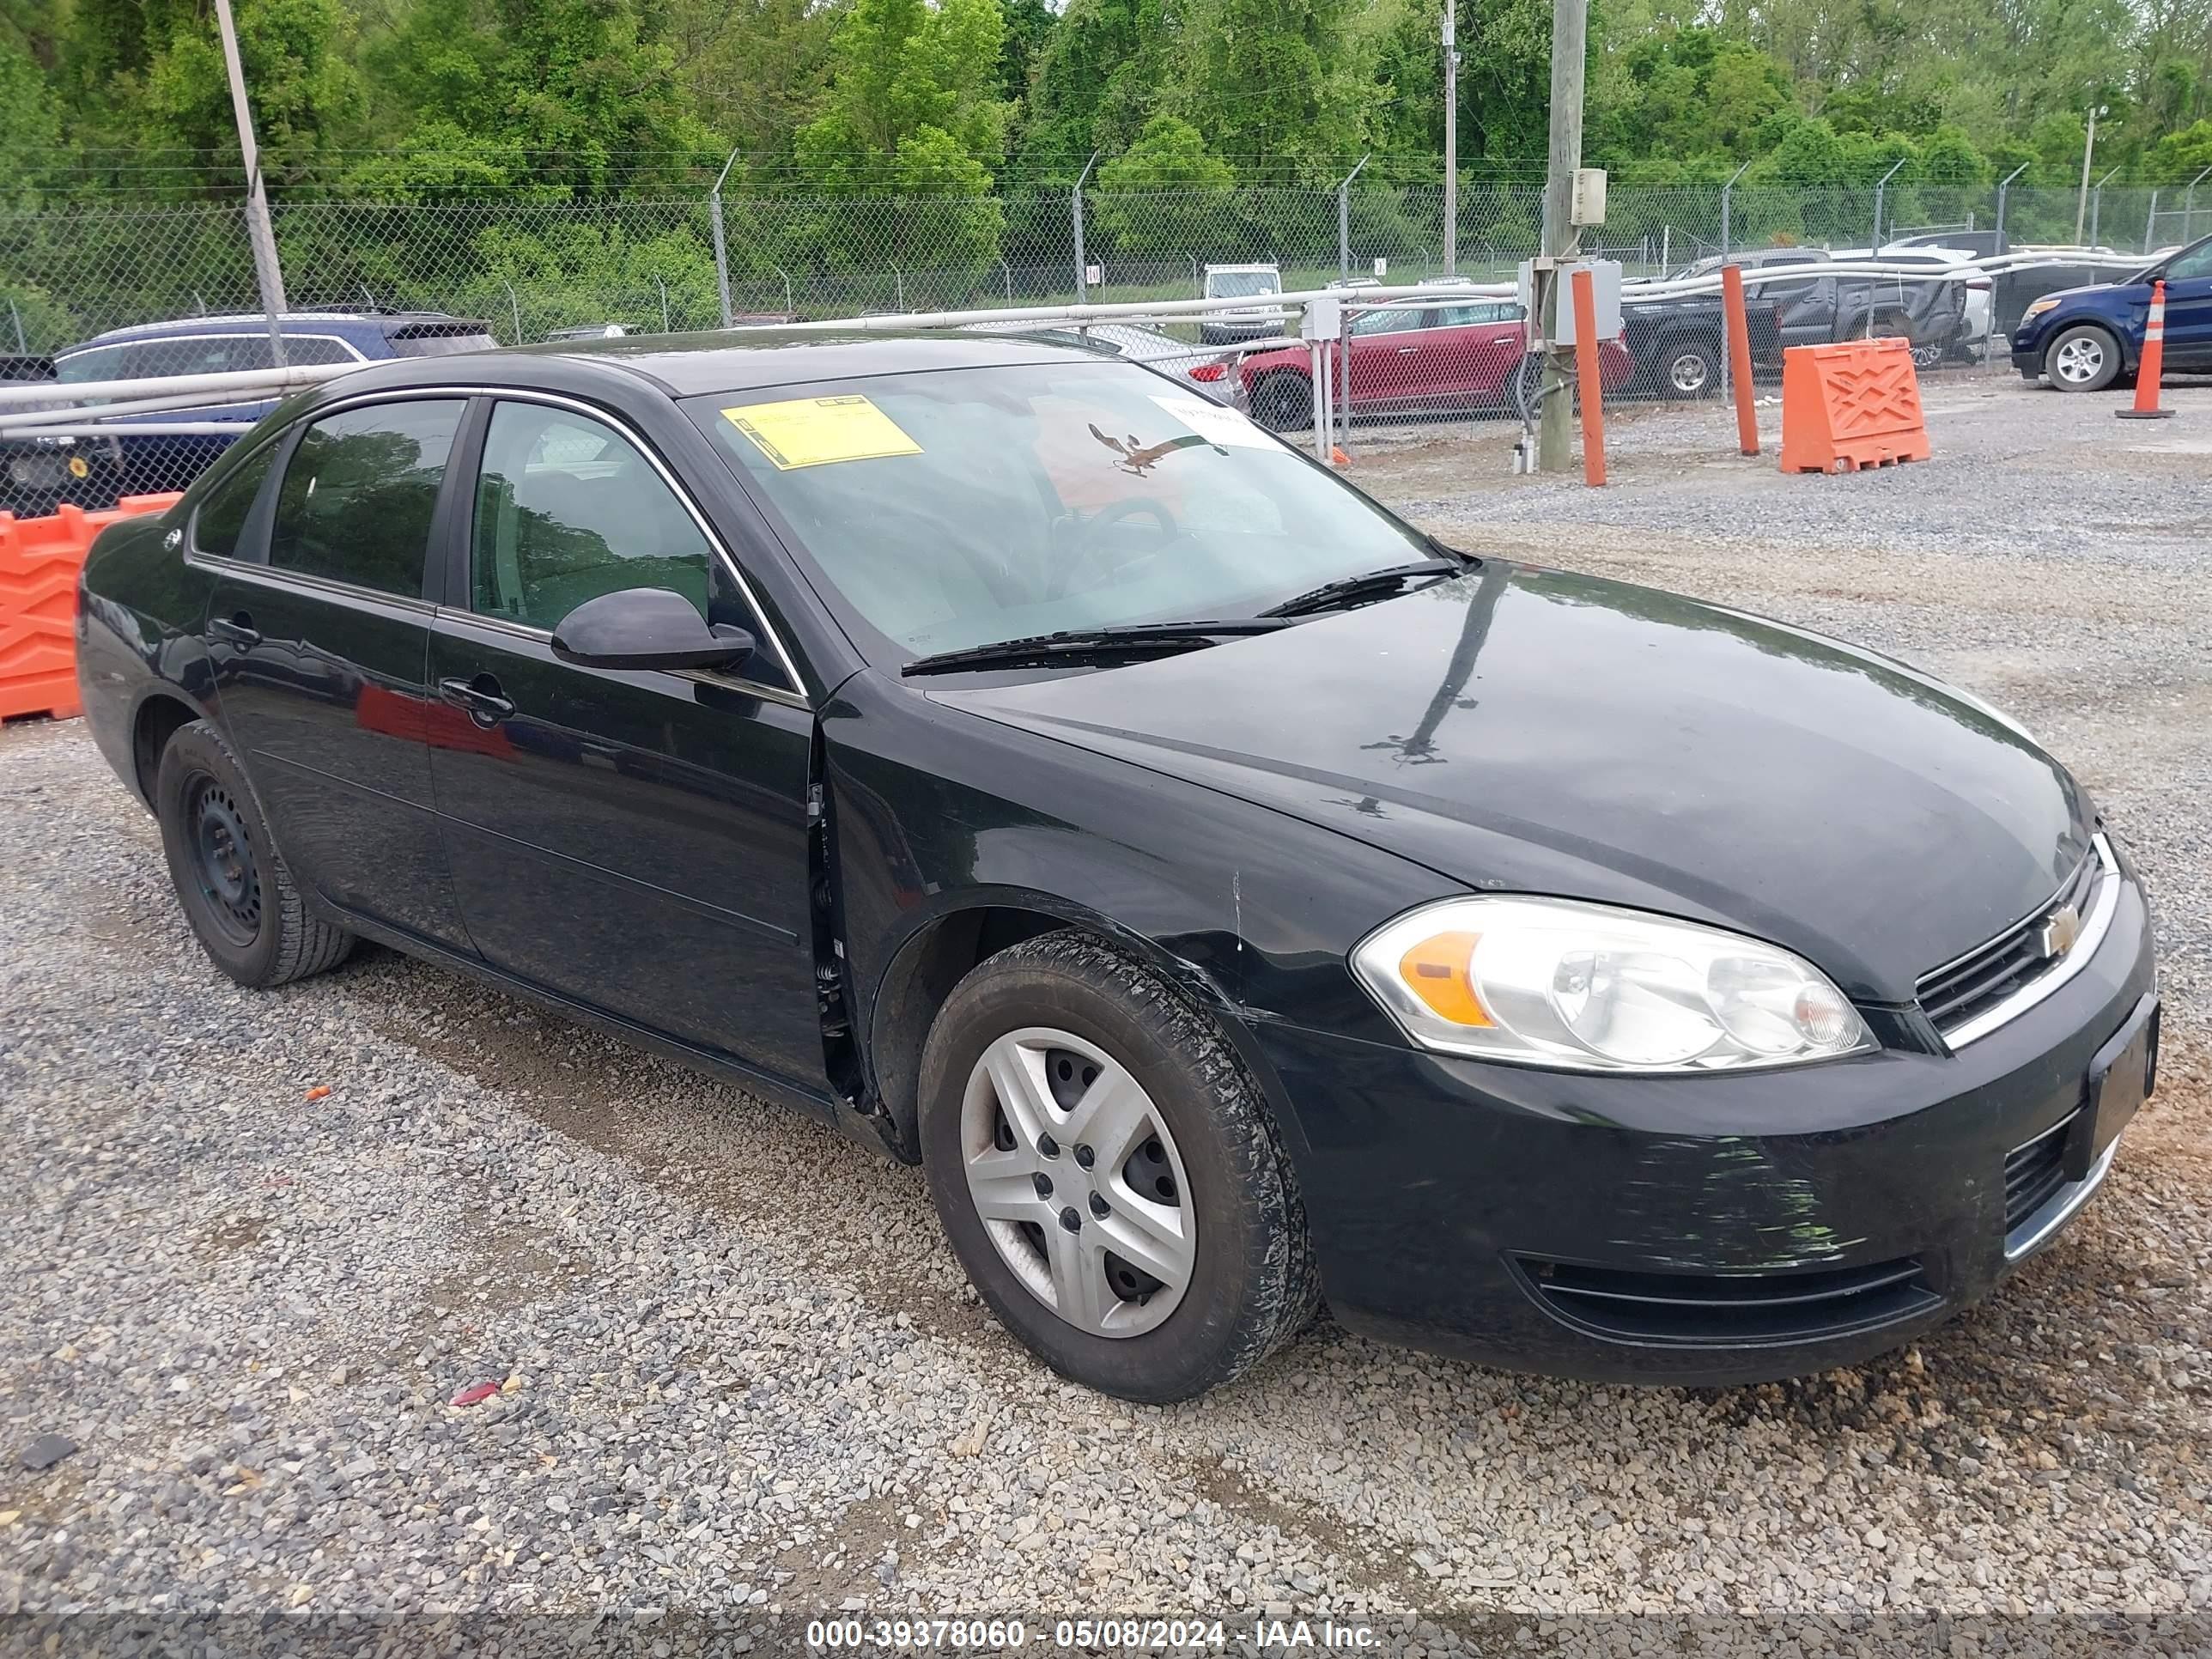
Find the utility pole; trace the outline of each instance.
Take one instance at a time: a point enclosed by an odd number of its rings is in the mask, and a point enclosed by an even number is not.
[[[1581,158],[1588,0],[1553,0],[1548,161],[1543,216],[1543,251],[1555,264],[1540,283],[1538,314],[1546,332],[1547,349],[1541,381],[1538,467],[1547,472],[1568,471],[1572,464],[1573,418],[1572,404],[1573,368],[1571,351],[1555,343],[1555,313],[1562,289],[1556,262],[1573,258],[1578,247],[1578,231],[1571,221],[1573,179]]]
[[[245,83],[230,0],[216,0],[221,40],[243,161],[249,184],[247,211],[249,240],[255,266],[257,280],[271,342],[274,366],[281,368],[287,364],[281,324],[286,301]]]
[[[1445,68],[1444,114],[1445,119],[1443,238],[1445,272],[1451,275],[1456,272],[1456,223],[1457,203],[1456,154],[1456,84],[1460,55],[1456,44],[1455,0],[1445,0],[1442,41]]]
[[[2075,236],[2075,246],[2081,245],[2085,228],[2091,170],[2098,117],[2102,112],[2100,106],[2093,101],[2090,105],[2077,203],[2077,218]]]

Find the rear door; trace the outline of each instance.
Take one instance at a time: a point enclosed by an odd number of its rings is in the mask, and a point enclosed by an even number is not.
[[[1354,317],[1350,326],[1350,380],[1352,404],[1357,410],[1374,410],[1405,407],[1418,399],[1425,383],[1422,352],[1426,317],[1423,312],[1407,307],[1370,310]]]
[[[215,577],[205,628],[216,677],[218,719],[239,749],[291,872],[337,905],[447,947],[465,949],[432,799],[422,720],[430,702],[426,672],[433,598],[443,571],[427,569],[427,552],[451,507],[450,457],[468,404],[464,398],[402,398],[361,404],[317,418],[246,465],[275,475],[240,530],[233,531],[231,491],[217,491],[194,517],[191,557]]]
[[[487,960],[549,990],[821,1091],[823,1062],[810,928],[807,805],[813,720],[788,659],[767,629],[733,563],[644,441],[599,410],[505,396],[491,405],[469,489],[456,506],[452,592],[434,627],[429,679],[446,702],[428,727],[428,761],[468,931]],[[754,656],[731,673],[625,672],[576,667],[553,656],[550,635],[569,610],[602,594],[638,586],[679,592],[712,621],[746,628],[759,643]]]

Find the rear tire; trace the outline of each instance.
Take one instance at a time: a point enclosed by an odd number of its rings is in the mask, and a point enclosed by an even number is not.
[[[1280,370],[1261,376],[1253,386],[1250,400],[1254,418],[1268,429],[1278,433],[1310,428],[1313,422],[1313,389],[1305,377],[1292,371]]]
[[[933,1026],[922,1055],[919,1141],[931,1194],[951,1243],[984,1300],[1006,1328],[1055,1371],[1106,1394],[1147,1404],[1189,1399],[1240,1376],[1304,1327],[1318,1304],[1318,1287],[1297,1185],[1262,1094],[1218,1028],[1150,969],[1086,934],[1056,931],[1012,946],[975,968],[952,991]]]
[[[154,800],[168,867],[189,925],[210,958],[233,980],[249,988],[267,988],[326,970],[345,959],[356,943],[355,935],[322,921],[307,910],[270,833],[256,798],[223,734],[204,720],[179,726],[161,754]]]
[[[2107,331],[2094,324],[2080,324],[2063,330],[2051,340],[2044,355],[2044,373],[2054,387],[2065,392],[2094,392],[2108,388],[2120,376],[2123,356],[2118,339]]]

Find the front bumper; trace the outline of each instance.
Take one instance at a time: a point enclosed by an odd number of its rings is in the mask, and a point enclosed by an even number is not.
[[[1514,1369],[1598,1380],[1717,1385],[1768,1380],[1863,1362],[1978,1300],[2073,1217],[2111,1164],[2088,1158],[2084,1083],[2098,1049],[2135,1014],[2154,983],[2150,929],[2142,891],[2128,873],[2111,930],[2093,959],[2047,1000],[1951,1056],[1887,1050],[1811,1066],[1703,1078],[1630,1078],[1569,1074],[1460,1060],[1268,1024],[1255,1032],[1285,1093],[1292,1150],[1328,1299],[1344,1325],[1388,1340]]]

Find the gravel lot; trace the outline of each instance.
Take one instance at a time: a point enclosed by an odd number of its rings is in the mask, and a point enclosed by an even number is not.
[[[2179,1642],[2212,1640],[2212,391],[2168,392],[2182,418],[2154,428],[2114,422],[2112,402],[1984,385],[1930,390],[1936,462],[1859,477],[1787,479],[1733,453],[1718,411],[1650,410],[1615,421],[1612,490],[1503,476],[1511,429],[1491,425],[1358,462],[1358,479],[1462,544],[1656,582],[1850,635],[1959,680],[2013,710],[2080,771],[2142,863],[2159,904],[2170,1021],[2160,1091],[2081,1221],[1988,1305],[1867,1369],[1737,1391],[1635,1391],[1515,1377],[1370,1345],[1324,1324],[1243,1385],[1188,1407],[1136,1409],[1060,1384],[994,1328],[945,1249],[917,1174],[719,1085],[433,969],[368,950],[336,974],[273,994],[234,990],[191,941],[170,893],[156,836],[73,723],[0,732],[1,1113],[0,1651],[86,1645],[70,1617],[221,1611],[225,1635],[343,1631],[343,1617],[417,1619],[542,1613],[647,1651],[690,1651],[719,1632],[773,1651],[806,1615],[1196,1613],[1373,1620],[1395,1647],[1619,1646],[1668,1630],[1625,1615],[1694,1616],[1709,1650],[1808,1636],[1805,1620],[1936,1610],[1990,1632],[2089,1638],[2084,1613],[2194,1613]],[[50,1431],[77,1449],[37,1473],[21,1452]],[[501,1391],[469,1408],[447,1401],[480,1382]]]

